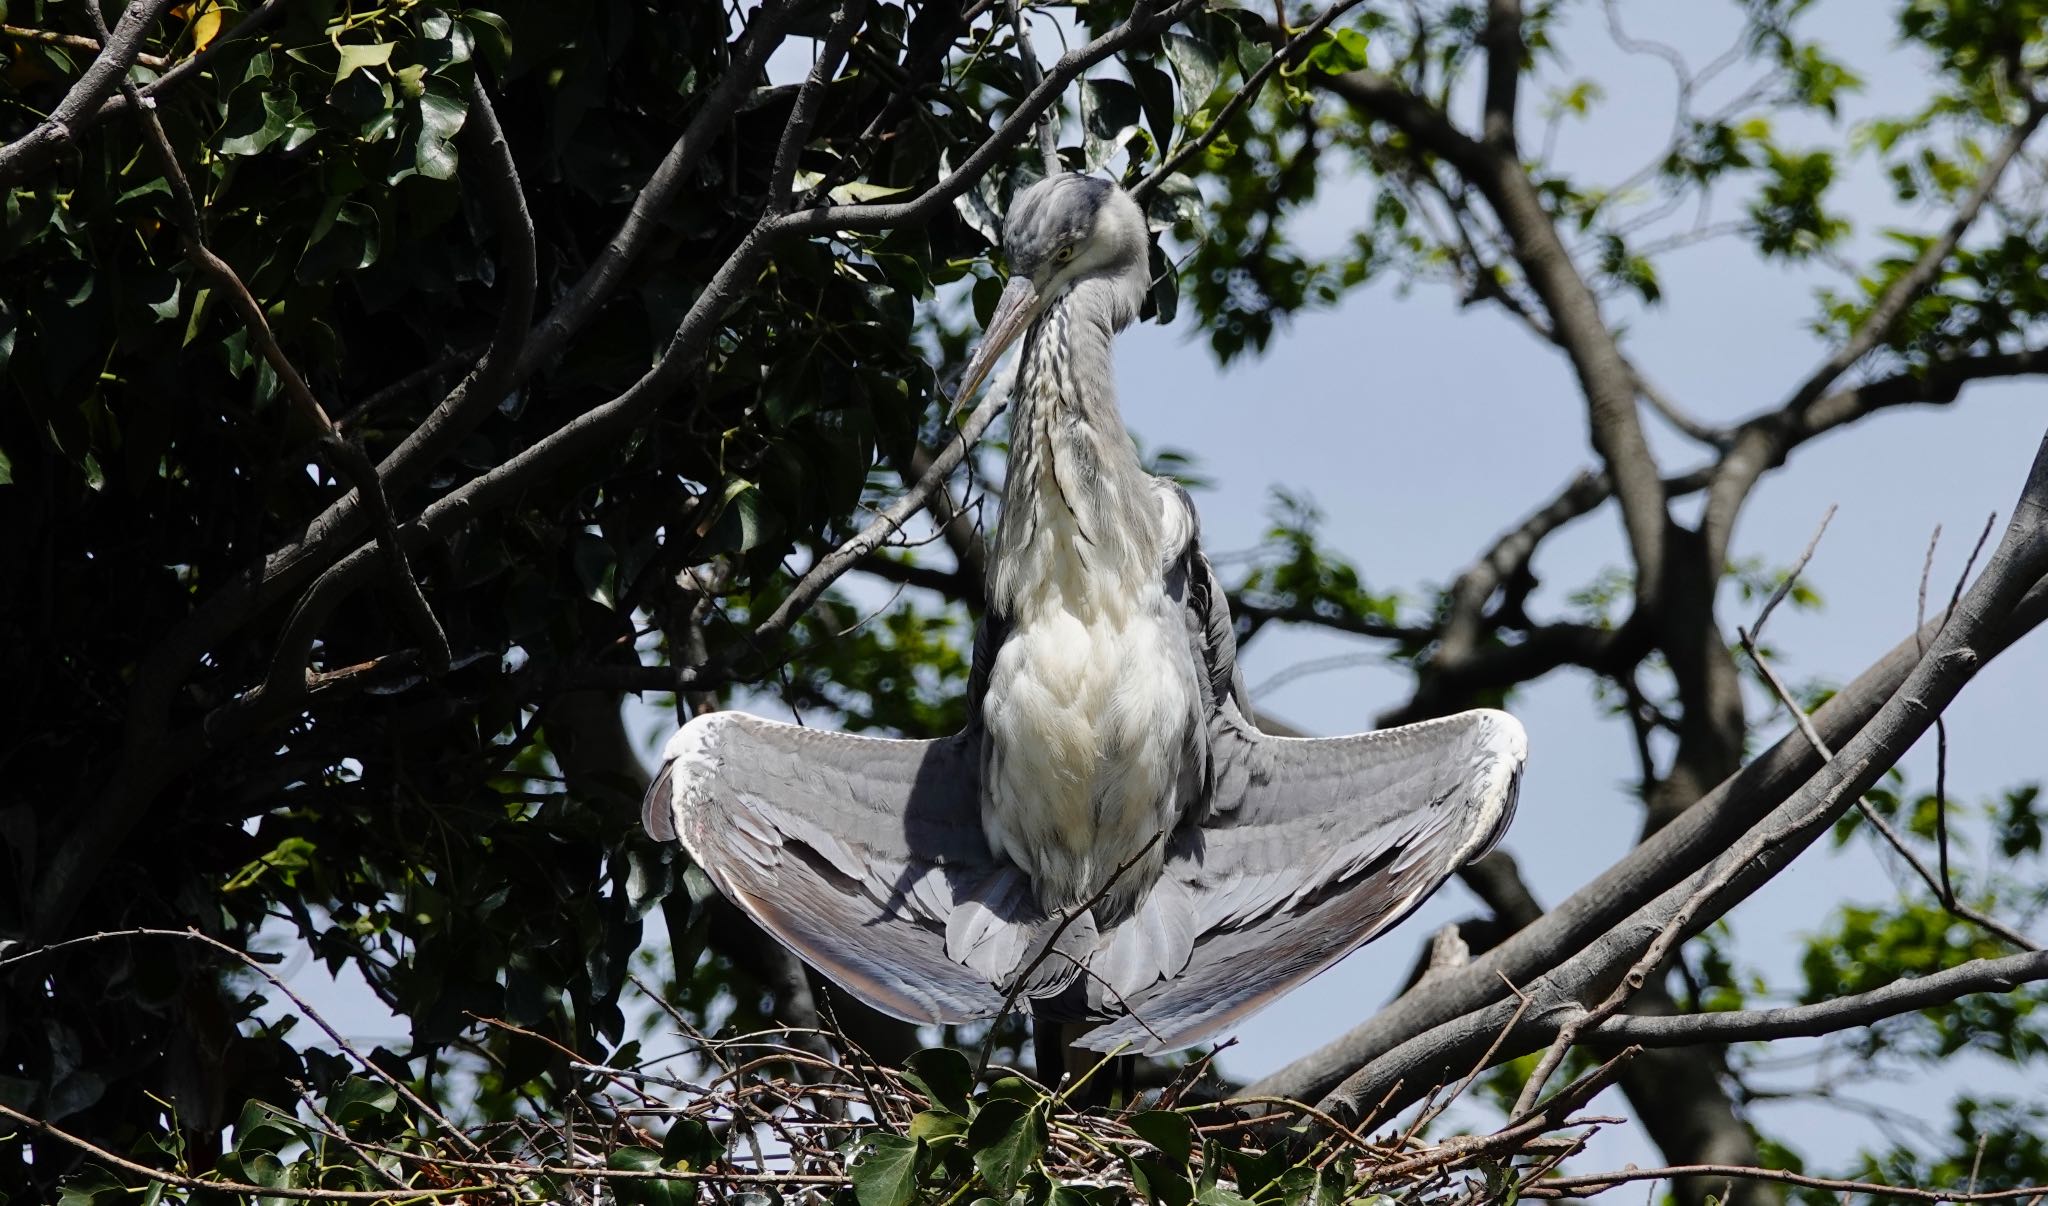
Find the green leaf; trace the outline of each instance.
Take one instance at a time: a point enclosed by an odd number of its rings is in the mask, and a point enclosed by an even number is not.
[[[1325,31],[1308,53],[1305,61],[1314,68],[1328,74],[1342,74],[1365,69],[1368,65],[1367,53],[1368,39],[1363,31],[1347,28],[1333,28]]]
[[[697,1184],[693,1181],[613,1178],[606,1181],[617,1201],[624,1206],[690,1206],[697,1198]],[[606,1159],[607,1167],[618,1171],[653,1172],[663,1169],[661,1156],[652,1150],[635,1147],[613,1149]]]
[[[218,148],[222,155],[247,156],[260,153],[285,134],[296,112],[290,94],[275,94],[248,88],[237,92],[230,100],[228,112],[221,131],[224,136]]]
[[[10,485],[14,483],[13,469],[11,460],[6,453],[4,449],[0,449],[0,485]]]
[[[859,1206],[909,1206],[915,1199],[917,1186],[916,1171],[923,1142],[892,1135],[880,1135],[868,1140],[869,1153],[852,1168],[851,1177]]]
[[[150,270],[135,277],[134,294],[159,322],[176,319],[180,313],[181,282],[177,276],[167,271]]]
[[[1134,1187],[1145,1200],[1158,1206],[1191,1206],[1194,1190],[1183,1166],[1178,1168],[1146,1156],[1127,1156],[1127,1162]]]
[[[502,74],[508,67],[512,56],[513,46],[509,28],[504,18],[494,13],[477,9],[467,9],[461,18],[494,71]]]
[[[1186,1165],[1193,1151],[1194,1131],[1192,1125],[1185,1115],[1169,1111],[1150,1111],[1131,1117],[1129,1124],[1133,1131],[1177,1164]]]
[[[922,1089],[933,1102],[963,1116],[972,1114],[971,1098],[974,1086],[973,1070],[965,1055],[953,1048],[930,1048],[915,1052],[905,1060],[905,1070],[909,1078]]]
[[[361,1077],[352,1077],[330,1096],[326,1112],[344,1127],[390,1115],[398,1106],[398,1095],[394,1087],[382,1081]]]
[[[1113,79],[1090,79],[1082,81],[1080,105],[1084,136],[1084,153],[1088,170],[1094,170],[1111,158],[1137,130],[1141,107],[1136,89],[1130,83]]]
[[[678,1121],[671,1127],[663,1141],[662,1156],[664,1163],[671,1168],[684,1171],[703,1170],[724,1155],[724,1149],[705,1123],[699,1120],[686,1118]]]
[[[1172,81],[1166,72],[1148,62],[1132,60],[1125,64],[1138,93],[1146,123],[1156,146],[1163,149],[1172,146],[1174,139],[1174,110]]]
[[[344,44],[339,49],[339,61],[334,77],[334,83],[339,84],[359,69],[387,66],[395,48],[395,43],[379,42],[367,44]]]
[[[1221,77],[1221,63],[1214,50],[1197,38],[1177,32],[1168,32],[1163,37],[1165,51],[1181,89],[1183,110],[1191,112],[1201,107],[1214,91]]]
[[[418,100],[421,130],[414,164],[421,175],[434,179],[450,179],[456,174],[459,158],[454,141],[464,124],[467,116],[467,102],[438,78],[429,84]]]
[[[1046,1124],[1043,1099],[1031,1105],[1011,1097],[986,1100],[970,1127],[968,1140],[977,1169],[992,1188],[1007,1196],[1025,1175],[1035,1167],[1044,1148]]]
[[[911,1137],[931,1143],[952,1136],[964,1136],[968,1130],[969,1120],[960,1114],[945,1109],[934,1109],[920,1112],[913,1116],[908,1127]]]
[[[305,1127],[292,1116],[265,1102],[252,1099],[246,1103],[235,1124],[235,1152],[245,1154],[260,1152],[274,1153],[296,1142],[303,1142],[307,1136]]]
[[[97,1166],[88,1166],[64,1180],[56,1206],[96,1206],[101,1203],[111,1206],[126,1199],[126,1187],[110,1172]]]

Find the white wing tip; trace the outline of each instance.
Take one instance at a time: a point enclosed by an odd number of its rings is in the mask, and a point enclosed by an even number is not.
[[[1488,854],[1499,844],[1514,816],[1519,796],[1520,780],[1527,760],[1528,742],[1526,731],[1518,720],[1506,712],[1494,709],[1478,709],[1470,714],[1477,720],[1477,735],[1482,757],[1473,768],[1472,792],[1494,816],[1492,824],[1480,833],[1453,865],[1466,865]]]
[[[680,727],[665,744],[663,751],[664,764],[686,763],[689,768],[710,768],[716,766],[715,748],[719,730],[731,722],[736,714],[719,711],[701,714]]]
[[[1518,767],[1527,760],[1528,740],[1526,730],[1512,714],[1496,709],[1476,709],[1471,714],[1479,723],[1481,741],[1492,754],[1512,760]]]
[[[722,728],[731,722],[733,713],[710,712],[695,717],[677,730],[664,745],[661,766],[643,805],[643,826],[656,841],[672,841],[689,833],[684,823],[685,805],[700,806],[708,802],[702,786],[718,768],[717,748]]]

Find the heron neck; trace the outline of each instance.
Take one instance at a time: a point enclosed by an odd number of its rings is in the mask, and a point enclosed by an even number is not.
[[[1111,280],[1082,277],[1047,305],[1029,330],[1012,393],[1016,400],[1005,502],[991,566],[990,600],[1006,615],[1025,620],[1035,610],[1052,606],[1084,617],[1125,605],[1141,596],[1137,584],[1156,580],[1160,521],[1157,501],[1123,424],[1114,394],[1112,345],[1120,314]]]

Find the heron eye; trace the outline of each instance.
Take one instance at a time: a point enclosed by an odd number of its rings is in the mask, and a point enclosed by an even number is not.
[[[1075,246],[1070,244],[1059,248],[1054,254],[1055,261],[1063,264],[1070,261],[1074,256],[1076,252]]]

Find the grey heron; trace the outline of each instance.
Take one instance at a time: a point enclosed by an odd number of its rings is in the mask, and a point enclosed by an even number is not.
[[[1022,192],[1004,221],[1011,277],[960,387],[969,396],[1019,335],[1007,487],[988,569],[988,605],[975,639],[968,727],[939,741],[888,740],[788,725],[729,711],[694,718],[669,740],[643,816],[652,837],[679,842],[726,896],[825,975],[877,1009],[912,1022],[959,1023],[994,1017],[1021,998],[1039,1019],[1096,1025],[1080,1046],[1154,1053],[1200,1043],[1379,935],[1499,839],[1513,812],[1527,745],[1519,723],[1490,709],[1337,739],[1286,739],[1263,734],[1251,721],[1225,595],[1200,545],[1196,511],[1184,490],[1143,470],[1114,401],[1112,338],[1137,316],[1148,286],[1146,222],[1134,200],[1105,180],[1061,173]]]

